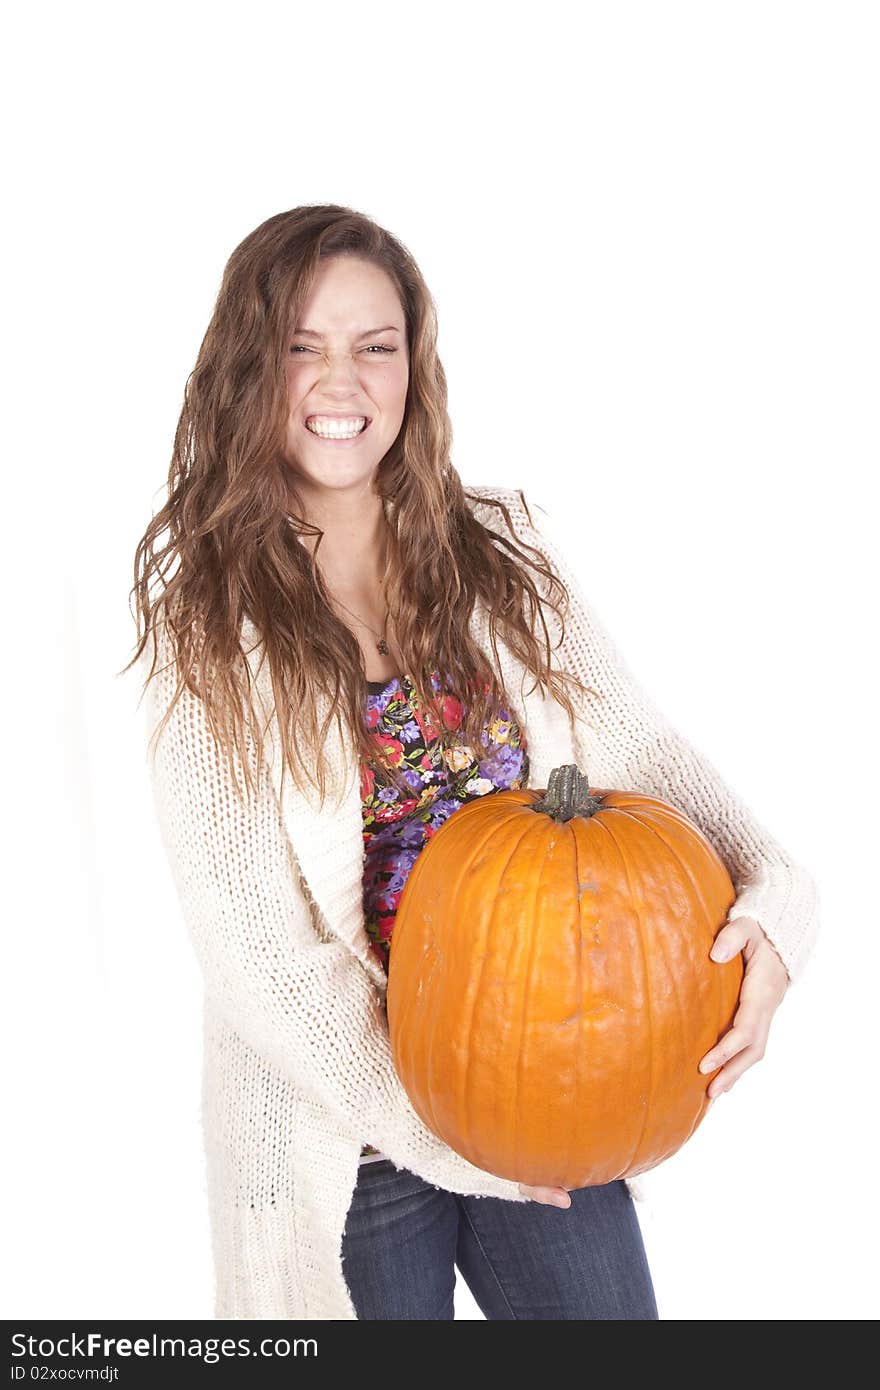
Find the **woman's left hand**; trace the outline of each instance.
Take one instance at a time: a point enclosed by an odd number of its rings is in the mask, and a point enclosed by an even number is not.
[[[700,1072],[707,1073],[721,1067],[706,1089],[710,1100],[729,1090],[746,1070],[763,1057],[772,1019],[786,992],[789,980],[785,965],[756,921],[748,916],[732,917],[718,932],[710,952],[711,959],[718,961],[730,960],[741,950],[744,957],[744,973],[737,1010],[731,1027],[703,1058],[699,1065]]]

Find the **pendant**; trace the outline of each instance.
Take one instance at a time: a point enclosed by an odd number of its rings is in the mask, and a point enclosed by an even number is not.
[[[384,655],[389,654],[387,643],[383,637],[377,644],[377,649],[379,653]]]

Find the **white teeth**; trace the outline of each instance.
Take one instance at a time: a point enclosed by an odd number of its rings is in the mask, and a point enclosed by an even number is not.
[[[312,417],[306,421],[306,426],[310,431],[321,437],[341,439],[356,437],[366,426],[366,417],[352,417],[344,420],[325,417]]]

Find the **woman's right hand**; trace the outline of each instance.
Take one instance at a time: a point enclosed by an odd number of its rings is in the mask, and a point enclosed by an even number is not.
[[[566,1208],[571,1206],[571,1198],[568,1190],[563,1187],[529,1186],[521,1183],[518,1184],[520,1192],[529,1199],[546,1204],[551,1204]]]

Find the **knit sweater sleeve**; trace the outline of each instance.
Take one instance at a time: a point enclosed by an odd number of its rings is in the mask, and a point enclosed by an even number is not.
[[[462,1194],[525,1201],[517,1184],[477,1168],[436,1137],[418,1118],[394,1070],[387,1025],[376,984],[345,943],[323,941],[312,929],[307,902],[298,886],[275,790],[264,766],[255,792],[238,801],[228,765],[213,737],[201,699],[185,688],[147,761],[160,834],[207,994],[232,1029],[298,1088],[321,1103],[355,1142],[368,1137],[395,1163],[439,1187]],[[176,681],[165,638],[160,637],[156,671],[143,696],[150,736],[170,704]],[[142,675],[147,678],[155,648],[151,637],[140,660]],[[234,759],[239,781],[243,784],[241,763]]]
[[[578,578],[559,545],[552,512],[530,500],[527,505],[531,523],[516,491],[505,496],[518,534],[543,552],[553,570],[567,585],[573,601],[560,651],[554,659],[596,690],[598,698],[587,697],[575,744],[579,764],[594,786],[639,791],[668,801],[686,814],[710,840],[725,863],[738,895],[728,917],[747,915],[756,920],[783,961],[791,982],[799,979],[815,941],[820,916],[816,881],[769,832],[707,757],[678,731],[633,676],[606,628],[584,596]]]

